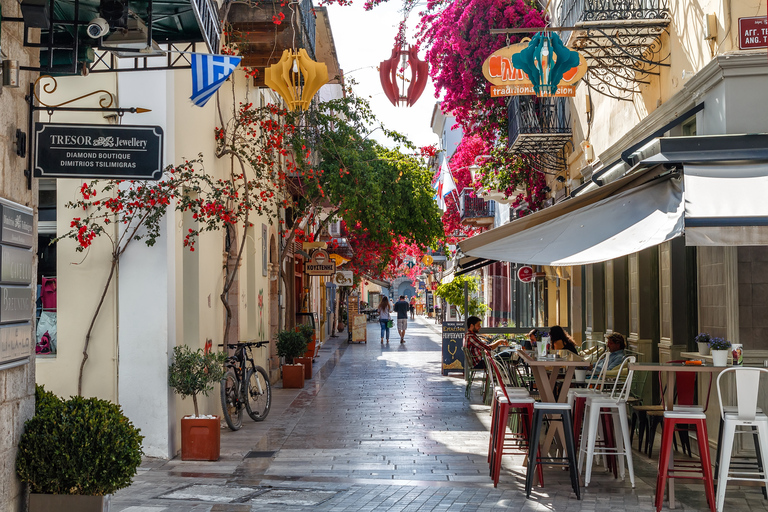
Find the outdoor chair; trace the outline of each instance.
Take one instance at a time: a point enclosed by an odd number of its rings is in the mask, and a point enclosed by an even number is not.
[[[487,382],[487,377],[485,369],[477,368],[479,361],[474,357],[469,349],[465,346],[463,349],[465,358],[464,375],[466,381],[465,396],[467,399],[471,399],[471,393],[473,382],[478,373],[482,373]],[[485,390],[484,391],[484,400],[485,398]],[[487,389],[487,385],[483,388]]]
[[[721,431],[719,437],[722,441],[718,443],[718,467],[720,472],[717,489],[716,508],[718,512],[723,511],[726,487],[729,480],[761,482],[764,495],[768,482],[768,474],[765,470],[764,461],[768,461],[768,418],[757,406],[759,394],[760,375],[768,373],[768,369],[760,368],[742,368],[728,368],[719,374],[717,380],[717,390],[721,413]],[[757,459],[756,471],[746,471],[742,464],[732,468],[732,453],[735,436],[744,434],[754,436]],[[734,374],[736,390],[736,406],[723,406],[723,392],[721,386],[721,378],[728,373]]]

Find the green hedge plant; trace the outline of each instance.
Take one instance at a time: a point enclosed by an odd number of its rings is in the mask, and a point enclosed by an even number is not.
[[[130,485],[141,461],[143,437],[123,413],[120,406],[105,400],[76,396],[64,401],[38,385],[36,392],[35,415],[25,423],[25,431],[21,438],[16,461],[17,474],[22,481],[27,482],[31,493],[52,494],[106,495]]]
[[[178,394],[184,398],[191,396],[193,400],[195,416],[199,416],[198,409],[197,395],[202,394],[206,396],[213,390],[214,384],[220,382],[224,375],[224,363],[226,356],[224,352],[216,353],[211,352],[206,353],[200,348],[193,352],[187,345],[174,347],[174,361],[169,367],[169,386]]]
[[[284,357],[288,363],[292,363],[295,357],[300,357],[305,353],[308,342],[304,334],[294,330],[282,330],[277,333],[276,349],[279,357]]]

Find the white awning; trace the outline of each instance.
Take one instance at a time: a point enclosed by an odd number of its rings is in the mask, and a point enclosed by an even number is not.
[[[580,265],[604,261],[637,252],[683,234],[684,215],[682,186],[679,178],[661,178],[571,211],[508,236],[498,238],[490,231],[473,238],[480,238],[483,234],[496,239],[475,247],[468,243],[471,239],[460,243],[465,254],[489,259],[531,264],[559,266]]]
[[[684,169],[685,191],[685,232],[686,244],[694,246],[768,245],[768,162],[729,162],[716,164],[685,164]]]

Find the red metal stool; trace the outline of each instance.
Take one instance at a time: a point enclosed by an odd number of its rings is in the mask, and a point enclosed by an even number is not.
[[[712,469],[709,450],[706,422],[706,416],[703,412],[673,411],[665,411],[664,418],[662,440],[659,462],[659,471],[657,480],[655,504],[657,512],[661,511],[663,503],[667,478],[700,479],[704,481],[705,493],[711,512],[715,512],[715,503]],[[697,470],[692,464],[677,464],[670,469],[669,465],[673,439],[675,431],[682,428],[687,429],[695,428],[697,436],[700,454],[700,466]],[[697,473],[701,472],[701,476],[695,475],[677,475],[673,473]]]
[[[490,474],[496,487],[499,481],[502,456],[512,454],[527,455],[529,450],[529,442],[531,431],[531,425],[535,400],[531,398],[519,397],[513,395],[508,399],[503,396],[497,396],[491,435],[491,445],[489,450],[490,468]],[[509,420],[510,414],[519,414],[519,432],[507,432],[507,424]],[[542,468],[539,464],[537,471],[540,486],[543,486],[543,473]]]

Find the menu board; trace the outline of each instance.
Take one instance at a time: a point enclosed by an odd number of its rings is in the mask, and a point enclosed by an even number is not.
[[[466,330],[464,322],[451,321],[442,323],[442,374],[446,375],[451,371],[464,371],[464,354],[463,349]]]

